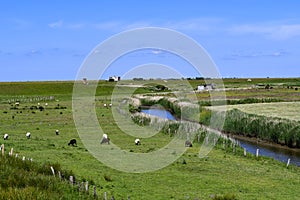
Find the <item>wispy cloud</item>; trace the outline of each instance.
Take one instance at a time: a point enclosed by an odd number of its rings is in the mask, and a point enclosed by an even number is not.
[[[49,27],[52,28],[59,28],[63,26],[63,21],[61,20],[54,22],[48,24]]]
[[[62,27],[70,29],[76,29],[89,28],[98,30],[113,31],[121,31],[136,28],[148,27],[152,26],[168,28],[173,29],[180,31],[207,31],[216,30],[220,25],[223,20],[215,18],[199,18],[195,19],[189,19],[177,21],[152,21],[144,20],[128,22],[120,20],[96,22],[76,23],[77,22],[69,23],[65,22],[61,20],[47,24],[51,28],[60,28]]]
[[[219,29],[221,25],[224,20],[219,18],[196,18],[194,19],[189,19],[177,21],[170,21],[166,23],[162,23],[162,27],[163,26],[173,29],[187,31],[210,31]]]
[[[230,54],[222,58],[225,60],[235,60],[244,58],[247,59],[257,58],[270,57],[280,57],[285,56],[289,53],[283,50],[278,50],[274,51],[264,52],[258,51],[260,52],[250,51],[237,51]]]
[[[232,34],[250,34],[261,35],[265,37],[267,37],[271,39],[287,39],[295,37],[300,36],[300,24],[284,24],[272,25],[268,24],[252,25],[247,24],[249,25],[239,25],[232,27],[228,29],[228,32]]]
[[[81,23],[75,23],[73,24],[69,24],[68,23],[67,28],[72,29],[81,29],[85,27],[85,24]]]
[[[30,56],[41,55],[42,53],[42,51],[41,50],[33,49],[25,53],[26,56]]]

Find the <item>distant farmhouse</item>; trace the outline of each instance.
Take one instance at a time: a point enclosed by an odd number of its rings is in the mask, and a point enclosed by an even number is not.
[[[215,85],[213,82],[212,84],[208,84],[198,85],[197,87],[197,91],[207,91],[215,89]]]
[[[108,81],[111,82],[117,82],[121,80],[121,77],[119,76],[113,76],[109,77]]]

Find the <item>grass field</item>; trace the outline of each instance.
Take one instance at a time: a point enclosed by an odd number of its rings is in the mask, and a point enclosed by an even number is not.
[[[300,199],[300,168],[293,166],[286,168],[285,164],[266,158],[257,158],[248,154],[245,158],[241,149],[235,155],[230,148],[225,152],[221,146],[216,147],[209,153],[208,157],[200,159],[197,155],[201,144],[195,143],[183,156],[167,167],[154,172],[144,173],[126,173],[109,168],[93,157],[82,143],[78,135],[73,119],[71,94],[72,94],[72,82],[29,82],[27,83],[0,83],[0,97],[1,101],[0,108],[0,134],[9,133],[9,139],[0,141],[5,144],[6,149],[14,148],[14,152],[22,156],[31,157],[36,162],[41,164],[45,162],[59,163],[61,167],[77,175],[78,180],[88,180],[96,184],[100,200],[106,191],[109,198],[114,195],[115,199],[126,199],[128,195],[133,199],[211,199],[211,195],[234,197],[238,199]],[[157,150],[169,142],[170,137],[160,133],[150,138],[142,140],[142,145],[138,146],[134,145],[134,137],[122,133],[116,125],[110,110],[103,107],[103,103],[108,103],[114,83],[100,82],[97,91],[96,112],[100,125],[109,135],[113,143],[128,151],[135,152],[147,152]],[[7,100],[14,100],[18,98],[33,99],[22,102],[22,100],[16,110],[14,103],[9,104]],[[53,96],[56,100],[38,102],[35,98]],[[78,147],[73,147],[67,145],[71,138],[77,138]],[[153,92],[148,88],[140,88],[136,93]],[[41,111],[32,107],[38,103],[45,108]],[[32,135],[31,140],[25,137],[26,131],[30,131]],[[55,129],[60,129],[60,135],[55,135]],[[232,85],[239,85],[228,80],[227,80]]]
[[[261,115],[269,117],[273,117],[282,118],[298,121],[300,121],[300,114],[299,116],[300,110],[300,102],[277,102],[273,103],[267,103],[247,104],[234,105],[220,106],[213,106],[208,109],[217,110],[222,110],[226,109],[228,110],[236,108],[244,112],[254,114]]]

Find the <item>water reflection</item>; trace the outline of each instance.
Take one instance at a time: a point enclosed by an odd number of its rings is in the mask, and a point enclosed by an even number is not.
[[[286,163],[288,159],[290,159],[290,163],[295,165],[300,166],[300,152],[298,152],[291,150],[287,149],[279,148],[275,146],[268,146],[258,143],[240,139],[238,139],[239,143],[242,148],[246,148],[247,152],[248,152],[255,155],[256,154],[256,150],[259,149],[259,155],[273,158],[282,162]],[[142,109],[141,112],[151,115],[172,120],[176,120],[175,118],[169,111],[161,109],[156,108],[153,108],[149,109]]]

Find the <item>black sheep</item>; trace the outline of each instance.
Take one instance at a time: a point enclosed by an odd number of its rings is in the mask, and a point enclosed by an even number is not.
[[[77,147],[77,143],[76,139],[71,139],[69,143],[67,144],[70,145],[75,146],[76,145]]]

